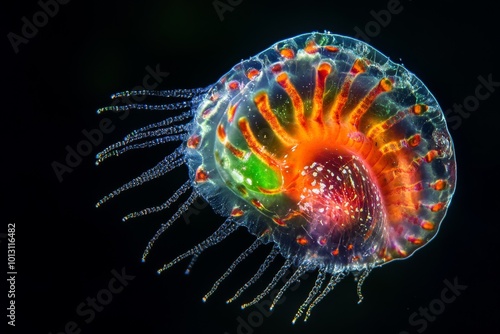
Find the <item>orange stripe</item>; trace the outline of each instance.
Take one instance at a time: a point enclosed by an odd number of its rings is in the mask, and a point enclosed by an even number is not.
[[[286,92],[290,97],[295,110],[295,117],[299,124],[304,128],[306,127],[306,122],[304,112],[304,107],[302,99],[293,85],[290,81],[288,76],[284,71],[275,78],[278,83]]]
[[[330,73],[332,68],[329,63],[321,63],[318,67],[317,71],[315,88],[313,100],[313,109],[312,113],[311,118],[315,121],[322,123],[323,106],[323,100],[326,78]]]
[[[380,79],[380,81],[359,103],[355,109],[351,113],[349,117],[349,123],[357,129],[361,118],[366,112],[370,107],[377,96],[384,92],[390,91],[392,88],[392,81],[386,78]]]
[[[245,152],[237,148],[229,142],[223,125],[219,124],[216,131],[217,137],[222,144],[234,155],[239,159],[243,159],[245,155]]]
[[[268,96],[266,92],[259,92],[254,98],[254,102],[260,113],[268,123],[271,128],[277,137],[285,144],[289,146],[295,144],[295,140],[291,137],[288,134],[282,127],[279,121],[271,109]]]
[[[259,159],[269,166],[273,168],[278,168],[278,163],[272,158],[264,147],[258,141],[250,128],[248,121],[244,116],[238,120],[238,126],[250,149]]]
[[[366,71],[366,62],[361,59],[356,59],[350,71],[346,76],[342,85],[340,91],[336,97],[333,105],[329,113],[331,117],[336,123],[340,123],[340,115],[343,108],[347,101],[349,93],[350,88],[354,79],[357,74],[362,73]]]

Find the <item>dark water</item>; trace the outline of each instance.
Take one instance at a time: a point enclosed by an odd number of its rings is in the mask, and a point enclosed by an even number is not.
[[[391,333],[498,332],[497,241],[499,166],[496,150],[499,122],[500,75],[494,50],[498,31],[494,8],[483,0],[463,6],[449,0],[436,4],[429,1],[372,1],[356,2],[308,1],[300,5],[284,1],[207,1],[192,2],[146,1],[91,1],[45,6],[52,16],[38,13],[43,9],[39,3],[10,4],[3,8],[3,78],[2,165],[2,233],[7,233],[8,223],[16,226],[15,328],[7,325],[7,285],[2,292],[2,319],[9,333]],[[205,305],[200,299],[242,250],[255,240],[243,230],[201,256],[189,277],[183,274],[187,261],[158,277],[155,270],[212,233],[223,220],[206,207],[179,222],[159,240],[145,264],[139,262],[145,246],[160,224],[178,209],[123,223],[120,218],[130,212],[163,202],[188,177],[184,167],[140,189],[133,190],[97,209],[93,206],[99,198],[158,162],[176,144],[135,152],[107,161],[97,169],[94,164],[94,155],[135,128],[163,119],[166,113],[146,111],[96,116],[95,109],[109,104],[110,93],[140,86],[161,89],[203,87],[211,84],[240,60],[250,57],[279,40],[314,30],[323,30],[364,39],[392,59],[402,63],[428,86],[444,110],[449,110],[448,119],[456,149],[458,176],[456,194],[437,238],[411,258],[374,270],[363,286],[365,300],[359,306],[352,276],[344,280],[314,311],[309,323],[291,325],[292,318],[314,283],[314,274],[287,295],[271,316],[263,306],[240,310],[239,303],[225,305],[225,301],[250,277],[270,250],[269,245],[258,250],[227,279]],[[260,282],[243,295],[240,302],[247,302],[266,285]],[[5,235],[1,235],[2,268],[7,268]],[[66,162],[69,151],[80,149],[84,156]],[[277,261],[265,278],[269,281],[283,260]],[[53,167],[68,166],[57,175]],[[89,145],[83,143],[89,135],[95,141]]]

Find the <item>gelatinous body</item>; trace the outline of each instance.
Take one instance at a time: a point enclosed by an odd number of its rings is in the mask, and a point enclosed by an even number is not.
[[[161,271],[192,255],[194,260],[207,247],[217,243],[240,226],[245,226],[258,240],[241,255],[207,295],[205,300],[238,263],[262,243],[274,243],[273,250],[257,273],[230,301],[257,280],[278,253],[287,260],[263,293],[245,306],[255,303],[269,291],[288,268],[297,268],[276,299],[305,271],[319,270],[315,286],[295,317],[294,322],[307,309],[306,319],[312,308],[349,272],[358,277],[358,293],[361,301],[361,285],[371,269],[395,259],[406,258],[434,237],[450,203],[455,187],[455,161],[452,142],[441,110],[436,100],[421,81],[403,67],[361,41],[328,33],[310,33],[279,42],[261,53],[241,62],[214,84],[205,89],[155,92],[126,92],[121,95],[157,95],[192,99],[191,104],[155,106],[160,109],[191,107],[192,123],[166,127],[171,123],[186,119],[170,119],[138,130],[102,153],[99,160],[139,146],[131,141],[146,138],[154,127],[164,141],[183,140],[181,147],[167,158],[162,166],[136,179],[140,184],[185,162],[189,168],[190,180],[164,205],[127,216],[133,217],[164,209],[192,186],[193,192],[178,215],[199,195],[206,199],[215,211],[228,219],[210,238],[163,267]],[[173,216],[158,232],[147,247],[144,258],[155,240],[178,216]],[[136,182],[104,198],[100,203],[137,184]],[[320,289],[329,274],[330,280],[320,293]],[[133,107],[154,109],[147,104]]]

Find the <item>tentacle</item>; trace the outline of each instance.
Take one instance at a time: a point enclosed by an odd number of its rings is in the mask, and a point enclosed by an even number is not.
[[[142,257],[142,261],[144,262],[156,240],[179,218],[182,214],[188,210],[190,205],[194,203],[194,202],[200,195],[194,190],[189,197],[179,208],[168,221],[162,224],[153,237],[149,242],[144,252]]]
[[[239,256],[231,265],[226,271],[214,284],[210,291],[203,297],[203,301],[205,302],[216,290],[222,281],[226,279],[229,275],[236,267],[241,262],[257,248],[261,245],[262,245],[262,240],[263,239],[259,238],[254,241],[254,242],[249,248],[239,255]]]
[[[307,310],[306,315],[304,319],[304,322],[306,322],[310,316],[312,310],[328,293],[334,289],[335,285],[343,279],[346,275],[343,271],[341,273],[333,275],[331,277],[329,282],[325,288],[320,294],[310,305]]]
[[[236,292],[234,296],[229,299],[226,303],[230,303],[240,296],[244,291],[258,280],[269,266],[274,260],[279,253],[279,248],[275,245],[269,254],[261,265],[258,270],[250,280]]]
[[[313,300],[314,296],[315,298],[318,293],[324,281],[326,276],[326,272],[324,268],[320,268],[318,272],[318,275],[314,285],[307,298],[300,307],[291,323],[294,324],[302,315],[305,310]]]
[[[189,256],[193,256],[197,257],[206,249],[219,243],[227,237],[236,230],[240,226],[232,218],[228,218],[212,235],[191,249],[184,253],[180,255],[170,262],[158,270],[158,274],[170,268],[176,264]]]
[[[241,308],[243,309],[250,306],[255,304],[268,294],[270,293],[270,292],[278,282],[281,278],[291,266],[293,261],[291,260],[293,259],[287,259],[281,268],[278,272],[273,278],[271,282],[265,289],[263,292],[256,297],[250,302],[242,305]]]
[[[184,160],[182,157],[184,153],[184,147],[179,147],[173,152],[167,156],[160,162],[152,168],[144,172],[139,176],[130,181],[102,198],[96,205],[97,208],[112,198],[117,196],[124,191],[134,188],[142,184],[151,180],[156,179],[172,170],[180,165],[184,164]]]
[[[298,268],[290,278],[280,290],[274,299],[270,307],[271,312],[272,311],[277,303],[281,298],[284,293],[290,286],[292,284],[299,280],[302,275],[307,271],[308,267],[307,265],[302,265],[298,267]]]

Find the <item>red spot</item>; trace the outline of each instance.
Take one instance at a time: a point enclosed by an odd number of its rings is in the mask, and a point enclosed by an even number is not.
[[[349,251],[353,249],[353,244],[349,244],[347,248],[348,251],[349,249]]]
[[[281,63],[276,63],[271,66],[271,71],[274,73],[278,73],[282,71],[282,67]]]
[[[427,163],[429,163],[435,159],[439,154],[440,153],[436,150],[431,150],[426,154],[424,158]]]
[[[254,68],[250,68],[248,69],[246,74],[248,79],[252,80],[261,73],[260,72],[260,71]]]
[[[253,205],[259,209],[263,209],[264,207],[261,202],[256,199],[252,199],[251,202]]]
[[[322,246],[325,246],[327,242],[327,238],[325,237],[320,237],[318,240],[318,244]]]
[[[333,46],[327,46],[323,47],[326,48],[324,49],[330,52],[337,52],[340,50],[337,47]]]
[[[309,242],[306,238],[302,236],[298,236],[296,239],[296,241],[299,245],[304,246],[308,244]]]
[[[421,136],[418,134],[416,134],[408,138],[407,142],[410,147],[414,147],[418,146],[421,140]]]
[[[240,88],[240,86],[239,82],[235,81],[231,81],[228,85],[228,88],[231,90],[236,90]]]
[[[275,223],[280,226],[286,226],[286,224],[284,220],[278,217],[274,217],[272,218],[274,222]]]
[[[234,103],[236,104],[230,106],[228,109],[227,116],[228,114],[228,122],[231,123],[233,122],[236,110],[238,106],[238,103]]]
[[[192,134],[194,135],[190,136],[187,142],[187,147],[192,149],[196,149],[198,146],[201,140],[201,136],[200,136],[196,134]]]
[[[225,130],[222,124],[219,124],[217,128],[217,135],[218,139],[222,142],[224,142],[226,138],[226,135]]]
[[[195,177],[195,182],[200,183],[204,182],[208,180],[208,173],[204,170],[202,166],[199,166],[196,172]]]
[[[339,254],[339,249],[336,249],[330,253],[333,255],[336,256]]]
[[[237,207],[234,207],[231,213],[232,218],[233,217],[239,217],[243,215],[244,213],[244,211]]]
[[[416,236],[408,236],[407,239],[410,243],[417,245],[422,245],[423,243],[423,239],[415,237]]]
[[[277,223],[275,224],[281,226],[286,226],[286,224],[284,220],[279,217],[273,217],[273,222]]]

